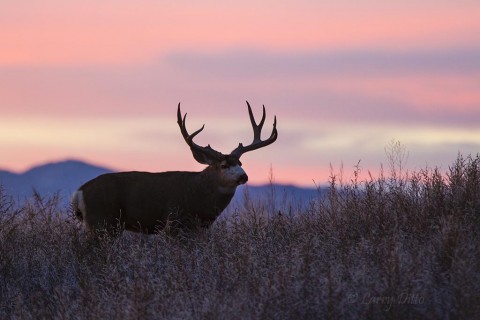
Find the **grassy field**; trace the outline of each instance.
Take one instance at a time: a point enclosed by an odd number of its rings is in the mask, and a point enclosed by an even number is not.
[[[87,240],[82,227],[74,220],[64,218],[69,208],[60,208],[54,196],[50,199],[34,198],[22,205],[14,204],[8,196],[0,191],[0,319],[322,319],[479,319],[480,313],[480,157],[459,157],[445,173],[434,168],[412,173],[404,172],[401,161],[392,161],[385,175],[360,181],[358,169],[346,183],[341,176],[332,175],[329,187],[319,192],[319,199],[300,206],[287,200],[279,207],[268,194],[263,201],[252,202],[246,195],[244,204],[228,217],[217,221],[212,228],[187,237],[170,237],[163,233],[154,236],[126,233],[114,240],[97,243]]]

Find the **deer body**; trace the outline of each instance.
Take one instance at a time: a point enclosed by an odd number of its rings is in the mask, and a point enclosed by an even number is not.
[[[255,123],[250,106],[248,108],[254,132],[254,140],[251,145],[245,147],[241,144],[227,156],[209,147],[200,147],[193,142],[193,137],[203,130],[203,127],[192,134],[188,134],[185,124],[186,114],[182,119],[179,104],[177,114],[178,122],[183,136],[190,148],[195,159],[202,164],[208,164],[207,168],[200,172],[173,171],[157,173],[141,172],[126,172],[105,174],[89,181],[80,187],[73,195],[72,203],[76,216],[85,222],[89,230],[95,233],[99,231],[106,231],[111,234],[115,234],[119,227],[132,231],[147,233],[155,233],[162,229],[170,222],[173,227],[190,228],[198,226],[210,226],[230,202],[238,185],[246,183],[248,178],[239,159],[243,153],[260,148],[274,142],[277,138],[276,123],[275,119],[273,131],[269,139],[262,141],[259,136],[265,119],[265,109],[263,109],[263,116],[259,126]]]
[[[148,233],[154,233],[164,227],[169,219],[179,225],[188,227],[195,222],[200,222],[202,226],[208,226],[214,221],[230,202],[235,193],[236,187],[226,188],[216,187],[218,177],[210,175],[206,170],[201,172],[182,172],[176,171],[159,173],[137,172],[128,172],[104,174],[84,184],[75,194],[74,202],[78,203],[78,207],[85,207],[84,212],[78,211],[79,218],[83,219],[89,227],[95,226],[99,228],[111,226],[111,227],[124,226],[126,230]]]

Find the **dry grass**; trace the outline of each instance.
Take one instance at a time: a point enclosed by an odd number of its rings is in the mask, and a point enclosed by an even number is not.
[[[0,202],[0,319],[316,319],[323,318],[368,319],[448,319],[452,318],[473,319],[480,317],[480,157],[464,157],[460,156],[443,177],[437,169],[428,169],[412,174],[402,172],[399,163],[391,162],[391,169],[395,174],[359,182],[357,171],[349,183],[339,182],[341,177],[332,175],[329,188],[319,199],[306,206],[284,204],[279,209],[267,195],[264,202],[254,203],[247,198],[243,208],[238,209],[236,214],[189,238],[179,237],[172,238],[162,233],[152,236],[127,233],[113,240],[95,244],[87,240],[82,229],[74,220],[64,218],[68,209],[58,207],[56,199],[44,199],[37,197],[18,207],[2,192]]]

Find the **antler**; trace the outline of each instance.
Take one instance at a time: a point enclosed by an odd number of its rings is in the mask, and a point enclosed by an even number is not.
[[[177,113],[177,122],[180,128],[183,137],[188,145],[189,145],[195,159],[199,162],[205,164],[210,164],[212,160],[218,161],[222,160],[224,156],[219,152],[210,147],[210,144],[206,147],[202,147],[193,142],[193,138],[204,129],[205,124],[198,130],[191,134],[188,133],[186,127],[186,119],[187,113],[182,117],[179,102]]]
[[[239,142],[239,146],[230,153],[234,156],[240,158],[242,154],[254,150],[267,146],[276,141],[278,134],[276,127],[276,115],[274,118],[273,128],[272,132],[270,136],[267,140],[261,140],[261,131],[266,117],[265,106],[263,106],[263,113],[262,118],[259,124],[256,123],[249,103],[246,101],[248,108],[250,119],[254,133],[254,137],[252,143],[247,146],[243,146],[243,144]]]

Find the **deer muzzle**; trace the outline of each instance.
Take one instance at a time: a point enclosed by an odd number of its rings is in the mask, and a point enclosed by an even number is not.
[[[248,177],[247,174],[244,174],[240,176],[237,181],[238,185],[244,184],[248,181]]]

